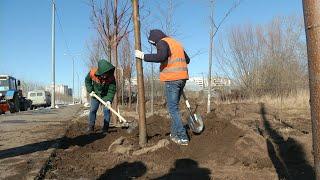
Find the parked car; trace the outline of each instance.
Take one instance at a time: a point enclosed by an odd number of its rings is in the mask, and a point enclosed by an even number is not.
[[[51,96],[50,92],[42,90],[34,90],[36,91],[32,91],[28,92],[28,99],[30,99],[32,100],[32,104],[31,109],[39,107],[47,107],[51,106]]]

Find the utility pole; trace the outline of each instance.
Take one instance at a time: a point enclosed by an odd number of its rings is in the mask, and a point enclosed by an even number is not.
[[[142,60],[138,58],[136,58],[137,78],[138,88],[138,92],[139,112],[139,142],[140,146],[144,146],[147,142],[146,118],[145,109],[145,101],[144,84],[143,73]],[[139,6],[139,4],[138,0],[132,0],[133,10],[134,31],[135,41],[135,49],[137,50],[141,50],[141,46],[140,27]]]
[[[71,57],[72,61],[72,92],[71,90],[72,94],[72,103],[75,104],[75,56],[78,55],[82,55],[80,54],[74,54],[68,53],[64,53],[64,55],[69,55]]]
[[[214,3],[215,2],[211,1],[211,14],[209,18],[210,20],[210,30],[209,34],[210,38],[209,57],[209,64],[208,81],[208,91],[207,108],[207,113],[210,113],[211,109],[211,82],[212,74],[211,76],[212,67],[212,63],[213,47],[214,29]]]
[[[52,93],[51,104],[51,108],[55,108],[55,0],[52,0]]]
[[[314,165],[315,175],[317,180],[320,180],[320,130],[319,132],[320,126],[320,0],[303,0],[303,10],[304,14],[305,28],[307,44],[308,63],[309,75],[310,99],[311,112],[312,130],[313,145]]]

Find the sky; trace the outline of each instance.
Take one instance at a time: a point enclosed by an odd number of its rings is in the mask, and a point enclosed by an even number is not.
[[[52,5],[51,0],[0,0],[0,74],[9,74],[26,81],[47,85],[52,82],[51,69],[51,33]],[[85,0],[56,0],[56,84],[65,84],[72,88],[72,59],[74,59],[75,77],[75,91],[76,95],[79,84],[83,85],[85,76],[88,72],[87,64],[88,58],[88,47],[90,40],[96,36],[96,32],[92,25],[90,18],[91,11]],[[189,55],[191,56],[200,50],[201,54],[192,58],[189,67],[190,76],[201,76],[208,73],[208,69],[209,28],[208,17],[210,13],[209,4],[209,0],[176,0],[173,19],[177,33],[177,39],[181,42]],[[280,16],[295,16],[302,17],[302,4],[301,0],[242,0],[240,5],[236,9],[235,8],[222,25],[215,38],[218,39],[226,39],[228,30],[232,27],[246,24],[261,25],[269,23],[274,18]],[[166,0],[142,0],[143,7],[150,10],[149,20],[151,28],[161,28],[157,19],[159,16],[159,6],[165,7]],[[216,0],[214,15],[216,22],[219,22],[224,16],[227,11],[233,4],[234,0]],[[143,47],[149,47],[146,38],[142,38]],[[213,62],[213,71],[220,71]],[[150,65],[145,63],[144,66]],[[141,24],[145,23],[141,20]]]

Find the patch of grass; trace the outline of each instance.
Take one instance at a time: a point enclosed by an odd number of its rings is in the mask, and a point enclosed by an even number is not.
[[[306,114],[310,114],[309,94],[309,90],[302,90],[296,93],[293,93],[288,96],[281,97],[277,96],[267,95],[259,97],[252,97],[247,99],[241,100],[233,100],[219,101],[215,101],[219,104],[241,103],[263,103],[280,111],[281,112],[286,112],[292,114],[299,114],[301,113]]]
[[[255,101],[258,102],[262,102],[275,108],[283,110],[305,110],[309,111],[310,110],[309,99],[309,91],[305,90],[304,91],[300,91],[295,94],[290,94],[289,96],[281,97],[273,97],[269,95],[268,96],[264,96],[259,98],[255,98]]]

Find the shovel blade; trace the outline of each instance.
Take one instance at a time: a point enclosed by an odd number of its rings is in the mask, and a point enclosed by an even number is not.
[[[204,127],[203,121],[200,115],[194,114],[191,116],[189,116],[188,121],[188,125],[193,132],[196,133],[201,133],[203,131]]]

